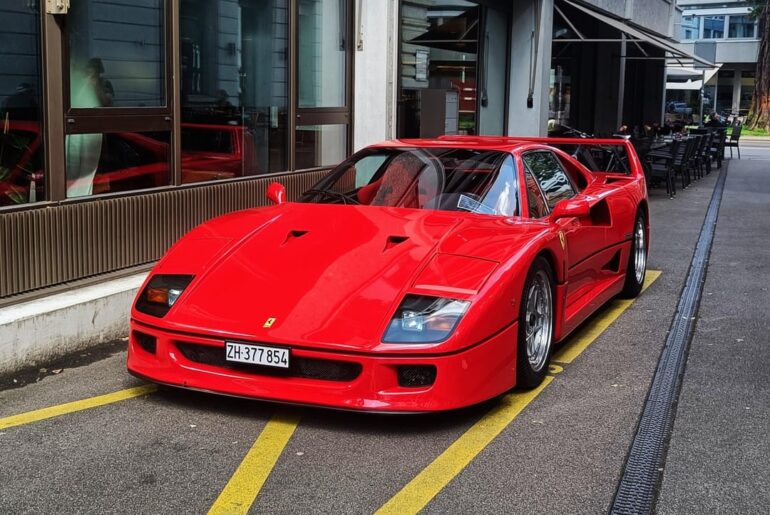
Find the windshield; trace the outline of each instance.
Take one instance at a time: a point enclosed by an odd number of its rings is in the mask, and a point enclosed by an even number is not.
[[[518,214],[518,191],[513,157],[505,152],[442,148],[383,148],[362,150],[333,170],[328,176],[303,195],[301,202],[350,204],[473,212],[478,214],[512,216]]]

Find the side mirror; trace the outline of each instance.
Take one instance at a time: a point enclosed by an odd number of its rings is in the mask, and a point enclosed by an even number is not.
[[[285,188],[281,183],[277,182],[273,182],[268,186],[267,190],[266,195],[269,200],[275,204],[281,204],[286,202],[286,192]]]
[[[553,220],[557,220],[561,218],[578,218],[590,216],[590,208],[589,204],[586,200],[578,199],[568,199],[557,203],[551,215]]]

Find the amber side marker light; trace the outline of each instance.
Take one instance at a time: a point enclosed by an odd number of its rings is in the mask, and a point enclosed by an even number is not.
[[[161,274],[153,276],[137,299],[136,306],[137,311],[153,316],[159,317],[163,317],[176,302],[193,279],[193,275]]]

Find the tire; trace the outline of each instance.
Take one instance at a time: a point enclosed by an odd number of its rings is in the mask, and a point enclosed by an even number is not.
[[[519,313],[516,374],[517,386],[524,389],[533,389],[541,384],[547,372],[553,346],[554,316],[554,284],[553,273],[547,260],[542,257],[538,257],[529,270],[521,298]]]
[[[640,210],[636,217],[633,231],[632,244],[627,265],[625,281],[621,296],[625,298],[635,298],[641,293],[645,278],[646,272],[648,246],[647,243],[647,234],[644,214]]]

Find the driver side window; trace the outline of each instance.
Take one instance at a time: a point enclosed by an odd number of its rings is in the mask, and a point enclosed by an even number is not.
[[[555,205],[562,200],[571,198],[576,194],[576,190],[558,160],[551,152],[545,151],[536,151],[525,154],[522,158],[527,168],[532,174],[537,181],[545,196],[549,211],[552,210]]]

